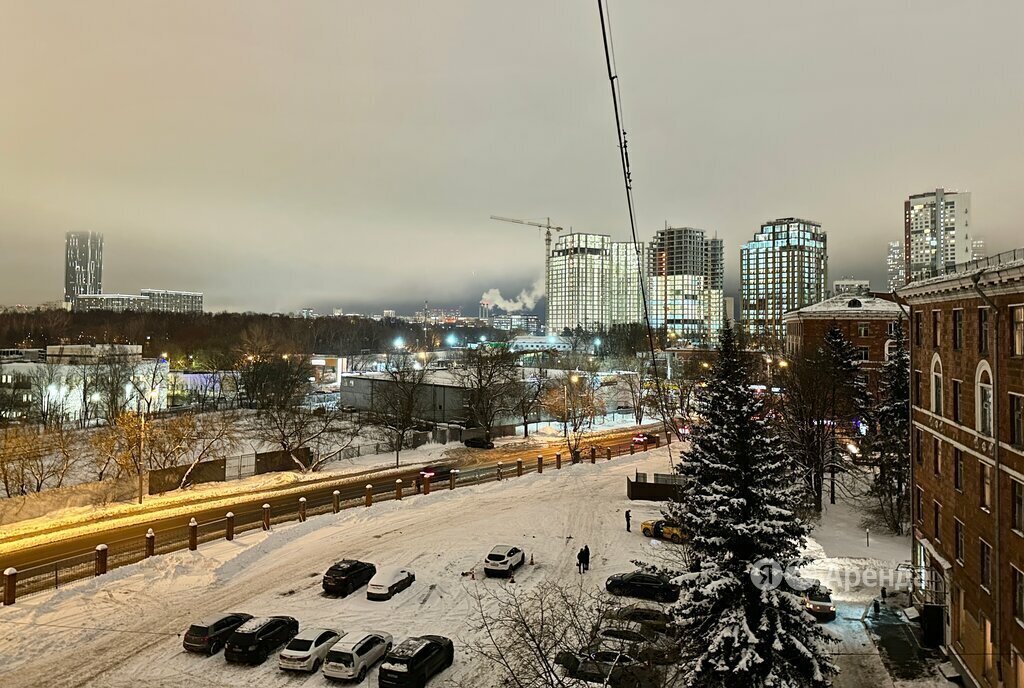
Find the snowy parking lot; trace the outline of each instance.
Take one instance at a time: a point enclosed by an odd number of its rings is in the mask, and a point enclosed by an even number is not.
[[[324,677],[284,675],[273,658],[257,668],[228,665],[220,654],[210,658],[184,653],[179,636],[191,622],[221,611],[292,615],[304,626],[320,626],[345,630],[381,630],[394,634],[396,643],[410,635],[436,633],[454,638],[456,646],[456,664],[430,685],[489,685],[487,671],[477,665],[464,646],[472,633],[473,587],[509,585],[505,580],[483,578],[480,562],[494,544],[518,544],[536,562],[517,571],[515,586],[532,586],[543,580],[563,580],[576,576],[576,552],[586,543],[594,554],[586,583],[599,588],[609,574],[631,569],[630,558],[653,559],[665,545],[650,542],[637,533],[639,521],[658,516],[656,503],[630,503],[625,496],[625,477],[637,471],[670,471],[665,449],[592,465],[586,463],[450,493],[442,491],[279,527],[272,533],[251,532],[232,543],[220,542],[187,552],[160,557],[57,591],[24,598],[12,607],[0,609],[0,686],[262,686],[327,685]],[[414,585],[388,602],[367,602],[363,589],[343,600],[322,595],[321,576],[331,563],[343,557],[406,566],[417,574]],[[623,511],[632,508],[634,533],[625,533]],[[376,685],[376,669],[367,677],[368,685]],[[475,580],[462,574],[475,569]]]

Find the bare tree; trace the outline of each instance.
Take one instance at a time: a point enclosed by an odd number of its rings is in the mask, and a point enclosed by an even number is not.
[[[519,370],[517,366],[518,356],[505,348],[478,348],[465,351],[459,361],[459,367],[452,369],[452,375],[464,390],[470,419],[485,431],[485,439],[490,440],[492,428],[500,414],[511,412],[515,397],[514,393],[519,382],[518,376]]]
[[[547,391],[544,404],[551,415],[563,424],[566,445],[571,455],[575,457],[587,432],[592,429],[596,415],[604,414],[604,407],[597,395],[595,387],[596,372],[591,365],[591,370],[578,370],[566,372],[561,384],[553,383],[551,388]]]
[[[642,425],[649,402],[653,382],[650,375],[650,356],[645,354],[639,354],[632,357],[623,357],[615,361],[616,370],[621,371],[619,379],[628,391],[636,425]]]
[[[426,386],[428,361],[426,357],[422,360],[407,352],[389,353],[381,379],[371,381],[371,397],[369,422],[395,453],[397,467],[400,461],[400,452],[410,445],[411,436],[419,422],[420,397]]]
[[[528,425],[531,416],[543,409],[543,401],[550,389],[550,379],[544,376],[543,371],[539,371],[536,375],[516,380],[509,387],[509,403],[511,411],[523,422],[524,439],[530,435]]]

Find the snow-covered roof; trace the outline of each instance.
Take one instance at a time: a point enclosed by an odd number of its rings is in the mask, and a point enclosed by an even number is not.
[[[904,298],[922,294],[973,288],[972,281],[977,278],[982,286],[999,283],[1008,280],[1021,280],[1024,276],[1024,257],[1016,257],[1024,253],[1024,249],[1018,249],[999,255],[970,262],[962,266],[961,271],[920,280],[911,283],[898,290],[899,295]]]
[[[783,319],[802,317],[824,318],[831,317],[858,318],[863,317],[898,317],[902,312],[900,305],[890,300],[873,296],[842,295],[826,299],[820,302],[786,313]]]

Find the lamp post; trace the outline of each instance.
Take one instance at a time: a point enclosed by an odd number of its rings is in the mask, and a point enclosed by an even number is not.
[[[568,402],[568,391],[569,381],[573,384],[577,383],[579,380],[579,376],[575,375],[571,375],[567,383],[563,387],[564,396],[563,415],[563,433],[565,438],[568,438],[567,426],[569,413]]]

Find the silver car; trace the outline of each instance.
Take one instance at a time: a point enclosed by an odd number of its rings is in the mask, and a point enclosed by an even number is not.
[[[322,673],[326,678],[334,679],[362,681],[372,666],[383,659],[393,646],[393,638],[389,633],[355,631],[348,634],[329,650],[322,665]]]
[[[329,650],[345,635],[345,631],[321,628],[309,628],[297,634],[279,654],[279,668],[283,670],[292,671],[313,672],[319,669]]]

